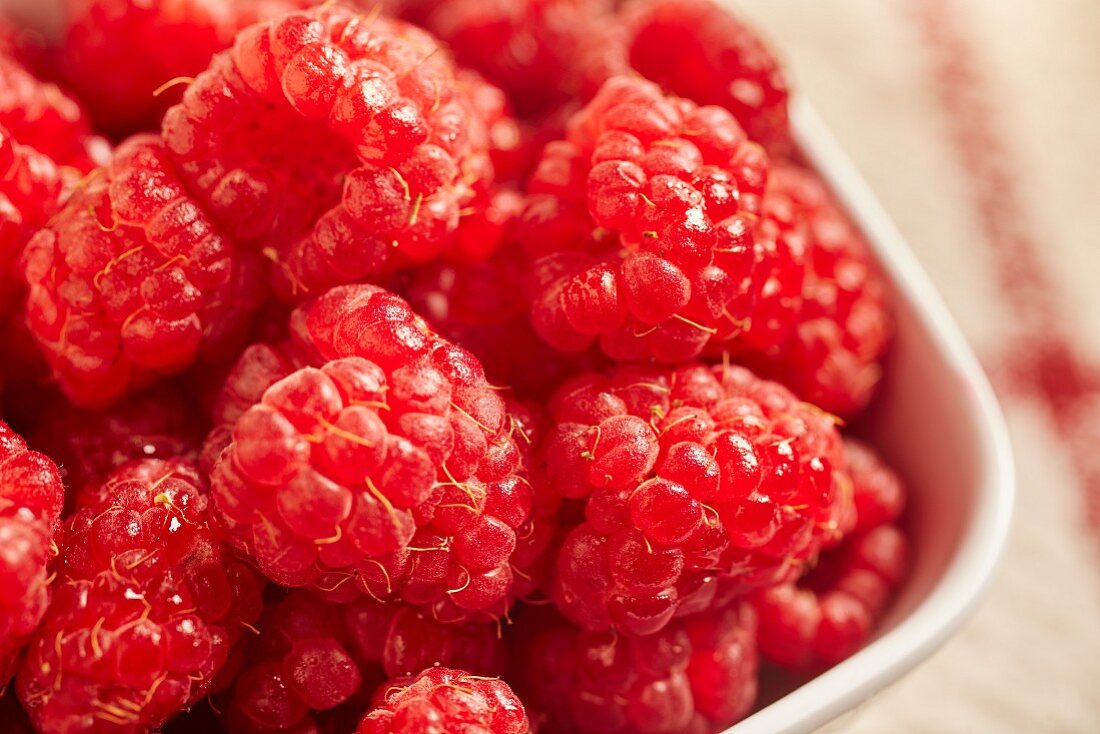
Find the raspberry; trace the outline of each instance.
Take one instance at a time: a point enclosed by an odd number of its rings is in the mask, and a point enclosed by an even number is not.
[[[524,706],[505,682],[499,679],[476,676],[463,671],[446,668],[429,668],[413,678],[397,678],[383,688],[379,703],[360,722],[356,734],[392,734],[418,732],[452,732],[456,734],[472,734],[479,731],[488,734],[527,734],[529,726]]]
[[[71,183],[50,158],[16,141],[4,127],[0,124],[0,168],[8,173],[0,181],[0,313],[7,313],[22,294],[22,283],[17,271],[17,265],[24,246],[32,234],[56,212],[67,184]]]
[[[254,640],[246,667],[237,681],[228,709],[228,721],[235,732],[260,734],[325,723],[349,709],[362,711],[372,690],[388,675],[407,675],[435,665],[461,665],[482,674],[496,674],[503,665],[503,648],[493,624],[441,625],[407,606],[382,606],[368,597],[346,604],[331,604],[299,589],[267,608],[259,626],[262,634]]]
[[[676,369],[621,367],[608,376],[585,375],[564,386],[552,401],[553,428],[536,482],[552,494],[583,500],[584,521],[571,531],[560,551],[552,597],[572,622],[592,631],[613,628],[642,636],[662,629],[671,618],[714,607],[725,596],[792,578],[827,544],[849,529],[851,500],[840,439],[828,415],[797,400],[782,386],[762,380],[741,367],[688,365]]]
[[[629,61],[635,70],[674,93],[704,105],[717,105],[730,111],[752,139],[772,149],[787,150],[791,146],[788,119],[788,84],[778,59],[761,37],[723,6],[708,0],[645,0],[629,5],[624,14],[629,31]]]
[[[431,266],[419,269],[397,289],[438,332],[469,350],[482,362],[489,380],[494,384],[508,386],[520,397],[543,401],[565,380],[584,371],[602,366],[603,360],[591,351],[575,354],[563,354],[539,339],[530,323],[528,303],[521,290],[500,285],[519,282],[523,276],[523,264],[514,246],[507,247],[487,261]]]
[[[14,672],[20,650],[42,618],[49,600],[49,583],[46,566],[52,556],[51,539],[61,511],[63,492],[60,476],[54,464],[42,454],[28,450],[25,442],[0,420],[0,691],[4,688]]]
[[[839,547],[824,554],[819,565],[796,583],[788,582],[756,593],[753,600],[760,619],[758,638],[761,653],[774,663],[796,670],[810,670],[833,664],[850,656],[866,642],[894,592],[905,577],[908,565],[909,543],[905,533],[895,525],[904,505],[905,491],[898,476],[865,445],[850,439],[845,445],[858,517],[854,532]]]
[[[17,680],[17,695],[40,731],[84,731],[145,732],[160,726],[168,717],[228,683],[219,672],[244,626],[254,621],[260,612],[259,582],[252,571],[229,555],[208,529],[206,485],[191,465],[175,461],[147,460],[126,465],[110,476],[98,495],[66,521],[58,566],[59,582],[45,618],[29,644]]]
[[[652,637],[633,638],[606,632],[585,632],[554,618],[520,626],[528,638],[517,645],[512,667],[520,680],[519,690],[532,709],[532,717],[548,731],[567,731],[582,734],[607,734],[645,732],[652,734],[684,734],[721,731],[750,712],[757,693],[757,659],[754,616],[750,606],[741,604],[678,621]]]
[[[5,725],[5,734],[37,734],[26,714],[20,705],[13,691],[7,690],[0,692],[0,719]]]
[[[709,340],[720,343],[737,336],[755,295],[758,259],[751,224],[758,217],[768,161],[761,148],[750,142],[727,111],[665,96],[654,83],[621,76],[608,81],[592,102],[571,119],[567,140],[549,144],[530,183],[520,236],[532,260],[530,268],[536,287],[532,309],[533,322],[541,337],[563,351],[581,351],[598,339],[601,349],[614,359],[683,362],[699,354]]]
[[[475,69],[502,88],[521,116],[528,118],[542,117],[576,100],[588,100],[607,77],[627,71],[625,37],[606,0],[454,0],[433,4],[429,12],[411,15],[448,44],[460,62]]]
[[[14,139],[50,158],[59,165],[72,167],[86,173],[106,159],[107,147],[105,142],[92,134],[84,112],[77,103],[55,85],[40,81],[16,60],[0,53],[0,123]]]
[[[87,492],[97,490],[111,473],[123,465],[139,459],[195,458],[202,441],[201,424],[178,387],[170,383],[131,396],[107,410],[94,411],[82,410],[60,399],[55,399],[42,410],[43,414],[32,435],[32,444],[57,461],[64,481],[80,503]]]
[[[238,398],[229,415],[242,410],[241,399],[261,394],[260,400],[242,411],[229,433],[216,430],[210,440],[226,444],[214,466],[212,481],[216,506],[228,537],[272,579],[285,585],[356,589],[377,598],[402,598],[408,603],[432,608],[438,619],[456,620],[479,614],[502,615],[514,585],[512,558],[519,538],[535,534],[534,523],[542,524],[525,472],[525,434],[519,422],[509,416],[504,400],[487,382],[475,357],[434,334],[404,301],[376,286],[339,286],[290,316],[296,341],[314,351],[312,362],[260,390],[264,379],[278,376],[292,365],[268,349],[250,350],[234,371],[226,392]]]
[[[212,356],[238,342],[249,311],[257,307],[261,294],[257,288],[258,264],[218,233],[196,203],[187,196],[158,138],[139,135],[119,146],[106,170],[77,189],[59,214],[28,243],[22,264],[29,287],[27,320],[63,391],[73,402],[86,407],[104,406],[160,376],[181,372],[201,356]]]
[[[428,261],[446,248],[464,207],[472,200],[478,186],[492,179],[489,151],[480,145],[488,138],[470,100],[456,80],[453,62],[430,35],[401,21],[359,14],[341,5],[328,5],[248,27],[238,34],[233,50],[218,54],[164,118],[163,134],[191,188],[229,235],[240,241],[259,245],[277,263],[276,283],[286,297],[316,295],[329,285],[356,281],[403,264]]]
[[[66,82],[85,102],[99,127],[119,136],[155,126],[164,111],[180,93],[170,89],[157,95],[158,87],[176,78],[194,75],[205,68],[212,55],[231,44],[235,21],[233,4],[224,0],[186,0],[169,3],[147,3],[134,0],[70,0],[65,7],[64,33],[58,61],[60,74]]]
[[[842,417],[851,417],[867,405],[881,376],[881,362],[893,333],[888,288],[863,237],[830,194],[822,181],[810,171],[783,165],[774,171],[765,200],[766,218],[777,222],[785,219],[789,228],[801,228],[805,238],[805,276],[799,300],[788,299],[788,307],[774,310],[784,327],[762,342],[744,339],[751,352],[740,357],[763,374],[784,383],[801,397]],[[754,314],[750,335],[760,318]],[[793,275],[784,282],[794,284]]]

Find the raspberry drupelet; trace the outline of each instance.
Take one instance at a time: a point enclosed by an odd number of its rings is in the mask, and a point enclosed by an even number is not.
[[[336,3],[247,27],[237,35],[233,49],[220,53],[187,89],[180,104],[166,112],[162,132],[190,188],[228,235],[255,246],[276,262],[275,281],[282,295],[298,300],[319,295],[327,286],[357,281],[403,264],[425,262],[444,251],[464,209],[493,174],[482,121],[467,96],[448,53],[427,32],[376,13],[362,14]]]
[[[439,731],[454,734],[529,734],[529,724],[524,706],[508,685],[500,679],[474,675],[465,671],[442,667],[426,669],[414,677],[394,679],[380,688],[377,705],[364,716],[355,734],[426,734]]]
[[[898,476],[867,446],[853,439],[846,439],[845,445],[857,516],[855,529],[838,548],[824,552],[819,565],[796,583],[786,583],[754,593],[753,599],[759,618],[758,642],[761,654],[774,663],[798,671],[814,670],[843,660],[858,650],[867,640],[908,570],[909,542],[907,535],[896,523],[905,503],[905,490]]]
[[[788,118],[788,85],[783,68],[773,51],[756,32],[723,6],[710,0],[641,0],[628,5],[624,12],[629,38],[629,62],[636,71],[674,93],[704,105],[717,105],[730,111],[752,139],[775,151],[787,151],[791,145]]]
[[[720,344],[737,336],[761,286],[757,276],[760,257],[752,235],[766,181],[768,161],[761,147],[749,141],[728,111],[664,95],[656,84],[636,78],[616,77],[606,83],[594,99],[571,119],[566,140],[549,144],[528,186],[528,197],[518,234],[531,260],[529,277],[533,286],[532,320],[541,337],[562,351],[581,351],[596,341],[607,355],[621,362],[648,359],[677,364],[697,356],[709,340]]]
[[[432,609],[435,619],[451,622],[477,615],[501,616],[525,571],[512,564],[517,548],[545,535],[545,519],[526,476],[528,422],[511,415],[500,392],[490,387],[476,358],[432,332],[401,298],[373,285],[337,287],[291,315],[293,339],[314,352],[309,364],[285,375],[279,373],[295,365],[272,348],[251,348],[233,370],[223,403],[228,416],[240,412],[230,431],[214,430],[207,456],[218,456],[211,481],[223,531],[271,579],[288,586],[310,586],[337,596],[359,591],[380,599],[395,598]],[[242,401],[258,394],[258,401],[244,409]]]
[[[797,399],[781,385],[760,379],[742,367],[690,365],[673,369],[656,367],[620,367],[608,376],[587,374],[562,387],[551,403],[552,431],[535,482],[554,494],[583,501],[584,520],[568,534],[559,552],[552,597],[569,620],[589,630],[615,629],[640,636],[657,632],[673,618],[714,607],[732,595],[797,577],[823,547],[836,541],[853,524],[852,500],[839,436],[829,416]]]
[[[842,417],[854,416],[868,404],[882,375],[881,362],[894,334],[889,289],[861,233],[836,202],[821,179],[809,170],[786,165],[774,169],[765,198],[765,219],[781,233],[779,242],[803,248],[804,273],[777,278],[776,282],[789,284],[784,288],[776,288],[751,317],[752,325],[743,341],[748,351],[738,357],[766,376],[783,382],[802,398]],[[760,324],[769,332],[763,340],[753,333]],[[779,253],[776,262],[791,263],[797,260]],[[781,293],[800,286],[798,298]],[[769,317],[784,327],[767,328]]]
[[[411,675],[433,666],[459,666],[483,675],[498,675],[503,665],[503,647],[493,623],[446,626],[433,621],[419,611],[400,605],[381,605],[368,597],[344,604],[330,603],[300,589],[269,605],[258,625],[261,634],[253,640],[243,669],[231,695],[226,718],[233,731],[243,734],[262,734],[320,725],[358,706],[360,715],[376,686],[388,676]]]
[[[212,357],[242,341],[249,314],[262,300],[259,259],[238,249],[217,231],[198,204],[185,191],[161,142],[154,136],[136,136],[119,146],[105,170],[82,181],[59,213],[29,241],[23,257],[23,272],[29,286],[26,308],[28,324],[68,399],[84,407],[103,407],[161,376],[181,372],[201,356]]]
[[[54,554],[52,540],[63,502],[63,488],[57,468],[45,455],[28,450],[25,441],[0,420],[0,690],[5,687],[15,671],[19,652],[37,626],[45,611],[50,598],[50,580],[47,566]]]
[[[41,81],[16,60],[4,54],[0,54],[0,124],[19,142],[47,156],[60,166],[71,167],[84,174],[105,161],[108,151],[106,142],[92,133],[86,114],[76,101],[52,83]]]
[[[57,587],[45,617],[29,644],[15,684],[20,699],[39,731],[140,733],[156,729],[170,716],[229,683],[221,671],[245,626],[254,622],[261,611],[259,578],[245,564],[236,560],[208,529],[206,484],[191,465],[176,461],[147,460],[128,464],[110,476],[97,496],[66,520],[61,537]]]
[[[521,618],[518,644],[513,646],[512,672],[518,679],[517,688],[539,730],[599,734],[707,734],[725,729],[750,711],[756,699],[758,663],[753,610],[745,603],[679,620],[652,637],[633,638],[610,631],[588,633],[546,613]]]

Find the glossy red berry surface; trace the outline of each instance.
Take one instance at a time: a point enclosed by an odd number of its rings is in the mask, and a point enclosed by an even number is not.
[[[105,406],[158,377],[183,371],[202,355],[212,355],[238,344],[249,313],[257,307],[260,298],[258,262],[219,233],[200,206],[187,193],[162,143],[154,136],[136,136],[117,148],[108,167],[80,185],[61,211],[28,244],[23,257],[23,273],[29,285],[26,319],[62,390],[75,403],[90,407]]]
[[[45,618],[28,645],[16,683],[21,702],[39,731],[80,732],[146,732],[228,682],[218,674],[247,623],[254,622],[260,611],[260,585],[255,573],[228,553],[207,528],[208,497],[204,480],[187,463],[152,460],[127,464],[107,479],[98,496],[66,520],[60,542],[57,586]]]
[[[473,675],[464,671],[439,667],[427,669],[414,677],[395,679],[382,687],[377,705],[368,712],[359,724],[356,734],[430,734],[434,732],[450,732],[454,734],[528,734],[529,725],[524,706],[506,683],[499,679]]]
[[[749,335],[743,341],[750,351],[740,357],[764,374],[786,384],[801,397],[842,417],[854,416],[867,405],[881,377],[883,357],[889,346],[894,328],[887,285],[861,233],[835,201],[822,180],[809,170],[781,165],[774,170],[765,199],[766,218],[780,235],[780,241],[804,250],[804,272],[797,281],[790,277],[778,282],[791,283],[787,290],[801,286],[797,296],[777,297],[757,310],[768,310],[782,328],[770,329],[767,339],[754,339],[754,331],[769,318],[754,312]],[[781,256],[779,262],[792,260]]]
[[[44,614],[50,597],[49,565],[55,553],[52,540],[63,502],[63,489],[57,468],[45,455],[29,450],[24,440],[12,431],[6,423],[0,421],[0,688],[4,688],[14,673],[20,648],[25,644]]]
[[[759,619],[759,643],[761,654],[776,664],[796,670],[812,670],[836,663],[848,657],[865,644],[908,570],[910,545],[907,533],[896,524],[905,502],[905,490],[898,476],[865,445],[850,439],[845,442],[857,516],[855,531],[837,548],[824,553],[817,567],[796,583],[787,583],[757,592],[753,600]]]
[[[796,398],[784,388],[739,367],[690,365],[677,368],[619,368],[609,376],[587,375],[564,386],[552,401],[553,428],[536,481],[562,497],[583,500],[584,520],[570,532],[559,552],[552,596],[563,613],[575,623],[590,630],[613,628],[636,634],[652,634],[667,625],[671,618],[714,607],[727,595],[797,577],[822,547],[837,540],[852,524],[850,483],[846,481],[840,439],[830,418]]]
[[[539,731],[608,734],[646,732],[653,734],[705,734],[722,730],[749,713],[757,697],[757,660],[754,611],[747,605],[741,604],[684,619],[649,637],[633,638],[610,632],[586,632],[549,615],[536,613],[534,620],[522,617],[518,643],[513,646],[512,664],[520,692]]]
[[[729,112],[664,95],[656,84],[635,78],[617,77],[606,82],[596,97],[570,120],[567,139],[549,144],[531,180],[519,236],[531,260],[529,277],[534,286],[532,320],[540,336],[563,351],[580,351],[595,343],[613,359],[682,362],[699,354],[709,341],[724,342],[740,334],[758,289],[758,255],[752,235],[766,181],[768,160],[762,149],[749,141]]]
[[[628,5],[625,13],[629,34],[629,62],[638,72],[676,94],[693,100],[702,105],[717,105],[729,110],[752,139],[772,149],[784,150],[791,146],[787,107],[789,91],[785,73],[773,51],[756,32],[722,5],[708,0],[642,0]]]
[[[380,288],[364,285],[336,288],[291,316],[297,342],[313,350],[314,361],[264,388],[258,402],[243,410],[229,433],[215,432],[214,440],[227,442],[213,469],[214,497],[225,532],[270,578],[286,585],[359,592],[433,608],[438,619],[452,620],[479,613],[502,614],[514,584],[512,559],[519,538],[535,533],[534,493],[526,477],[527,429],[510,415],[501,393],[489,385],[476,358],[433,333],[402,299]],[[258,394],[261,381],[290,365],[274,359],[233,370],[243,385],[226,388],[237,396]],[[264,354],[254,349],[245,355],[251,361]]]
[[[350,711],[365,709],[374,690],[387,676],[409,676],[432,666],[458,666],[481,675],[498,675],[503,666],[503,649],[497,626],[490,622],[444,626],[423,612],[403,605],[383,605],[367,597],[348,603],[331,603],[300,589],[269,605],[258,625],[260,635],[251,641],[244,668],[230,697],[226,718],[231,730],[246,734],[326,727]]]
[[[316,297],[326,286],[359,280],[396,265],[427,261],[441,253],[478,185],[493,177],[483,124],[455,77],[454,63],[433,37],[416,27],[374,13],[361,14],[337,3],[248,27],[238,34],[232,50],[218,54],[165,117],[162,134],[189,186],[229,236],[254,245],[278,263],[274,270],[280,292],[292,298]]]

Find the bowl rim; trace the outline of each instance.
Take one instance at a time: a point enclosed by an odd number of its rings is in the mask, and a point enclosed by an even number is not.
[[[796,144],[811,166],[823,177],[867,237],[899,298],[915,306],[915,315],[939,349],[948,368],[968,387],[968,410],[977,423],[978,466],[982,467],[974,513],[944,574],[928,596],[895,627],[846,660],[833,667],[726,730],[726,734],[760,734],[811,732],[855,707],[917,666],[950,639],[973,613],[990,585],[1003,553],[1010,528],[1015,490],[1015,470],[1008,430],[992,388],[977,359],[932,282],[883,207],[808,100],[796,97],[791,100],[791,123]]]

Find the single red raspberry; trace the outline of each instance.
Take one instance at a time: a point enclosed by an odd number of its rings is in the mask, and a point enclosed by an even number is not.
[[[517,248],[509,245],[490,259],[478,262],[436,265],[417,269],[396,288],[439,333],[472,352],[482,362],[490,383],[510,387],[520,397],[544,402],[554,390],[568,378],[603,365],[605,361],[593,350],[575,354],[563,354],[539,339],[531,326],[528,302],[521,288],[502,286],[522,281],[524,265]]]
[[[59,583],[42,624],[31,639],[17,679],[17,695],[40,731],[93,732],[144,732],[158,727],[170,716],[229,683],[219,673],[243,627],[256,620],[261,608],[259,580],[249,568],[233,558],[208,529],[206,484],[191,465],[176,461],[146,460],[123,466],[106,481],[100,492],[66,521],[58,566]]]
[[[177,385],[168,383],[131,396],[108,409],[97,411],[83,410],[58,397],[45,406],[42,417],[31,436],[31,444],[57,461],[64,483],[73,491],[72,500],[86,504],[85,495],[98,489],[111,473],[123,465],[138,459],[196,458],[204,436],[202,423]]]
[[[881,362],[893,335],[889,289],[865,240],[814,172],[790,166],[780,166],[773,172],[765,200],[765,217],[787,229],[786,241],[793,242],[791,231],[800,229],[804,238],[805,262],[800,299],[787,298],[787,306],[768,306],[784,328],[772,331],[764,340],[743,339],[750,352],[741,357],[758,371],[789,386],[799,396],[842,417],[853,416],[867,405],[882,374]],[[749,335],[766,319],[754,313]],[[783,282],[796,283],[794,274]]]
[[[674,93],[704,105],[717,105],[730,111],[753,140],[780,151],[790,149],[790,136],[787,107],[789,92],[784,70],[772,50],[758,34],[724,6],[709,0],[644,0],[628,5],[624,15],[629,31],[629,61],[635,70]]]
[[[723,342],[739,334],[759,287],[752,221],[756,221],[766,178],[767,158],[760,147],[750,142],[727,111],[665,96],[654,83],[619,76],[607,82],[596,97],[570,121],[568,139],[548,145],[530,184],[519,236],[531,258],[530,275],[536,286],[531,317],[540,336],[563,351],[579,351],[598,340],[603,352],[618,360],[686,361],[699,354],[708,341]]]
[[[13,432],[6,423],[0,421],[0,690],[5,687],[15,671],[20,650],[34,631],[46,610],[50,594],[47,565],[54,553],[51,543],[63,502],[63,487],[56,467],[46,456],[28,449],[24,440]]]
[[[79,186],[60,213],[30,241],[23,256],[23,271],[29,285],[27,320],[63,391],[74,402],[87,407],[104,406],[159,376],[180,372],[202,355],[213,356],[239,342],[250,311],[260,302],[259,263],[218,233],[199,206],[186,194],[160,141],[153,136],[136,136],[118,147],[108,167]]]
[[[408,675],[433,666],[460,666],[486,675],[498,673],[503,666],[503,648],[494,624],[446,626],[427,618],[422,612],[398,605],[382,606],[368,597],[346,604],[332,604],[298,589],[267,608],[258,626],[261,634],[254,640],[228,706],[227,721],[240,734],[258,734],[321,725],[353,708],[361,713],[372,691],[388,675]]]
[[[475,69],[502,88],[521,116],[527,118],[542,117],[565,105],[590,98],[604,80],[615,74],[627,72],[626,37],[607,0],[453,0],[445,3],[414,4],[406,14],[421,23],[449,45],[460,62]]]
[[[676,369],[621,367],[609,376],[586,375],[564,386],[552,402],[553,428],[535,484],[561,497],[583,499],[584,519],[567,537],[558,556],[553,596],[561,611],[575,623],[591,631],[612,628],[635,634],[653,634],[672,618],[713,607],[730,594],[796,577],[822,547],[848,530],[852,520],[850,488],[843,475],[844,457],[834,423],[819,410],[798,401],[783,386],[760,379],[741,367],[688,365]]]
[[[0,54],[0,124],[19,142],[36,150],[62,166],[69,166],[86,173],[107,159],[108,147],[104,141],[92,134],[85,114],[77,102],[53,84],[41,81],[13,58]]]
[[[170,88],[160,92],[159,87],[177,78],[192,76],[206,67],[214,53],[230,45],[235,27],[235,4],[224,0],[185,0],[168,3],[149,3],[136,0],[70,0],[65,4],[63,37],[58,56],[59,75],[83,99],[98,127],[116,135],[123,135],[148,129],[156,125],[164,111],[179,98],[179,90]]]
[[[807,670],[833,664],[850,656],[866,642],[894,593],[905,577],[908,568],[909,542],[905,532],[895,524],[904,506],[905,490],[898,476],[866,445],[850,439],[845,444],[857,515],[856,530],[836,549],[823,553],[819,565],[796,583],[785,583],[756,593],[753,600],[760,619],[758,637],[761,653],[774,663],[797,670]]]
[[[382,689],[379,702],[360,722],[356,734],[396,734],[441,731],[468,734],[483,732],[487,734],[528,734],[529,726],[524,706],[506,683],[499,679],[473,675],[461,670],[438,667],[425,670],[415,677],[395,679]]]
[[[374,14],[363,15],[341,5],[328,5],[248,27],[239,33],[232,50],[217,55],[164,118],[163,135],[191,189],[231,237],[260,247],[280,265],[274,271],[278,287],[287,296],[317,295],[329,285],[356,281],[402,264],[427,261],[446,249],[464,207],[493,174],[482,121],[455,75],[454,63],[433,37],[411,25]]]
[[[0,124],[0,169],[8,172],[0,181],[0,313],[6,314],[13,310],[23,294],[23,283],[17,267],[25,242],[58,210],[65,188],[73,183],[72,176],[66,176],[49,157],[16,141],[4,127]]]
[[[521,616],[519,644],[513,645],[512,668],[520,683],[516,684],[540,730],[567,731],[582,734],[631,734],[644,731],[653,734],[701,734],[723,730],[750,712],[757,694],[757,659],[754,616],[750,605],[741,604],[680,620],[651,637],[635,638],[619,635],[612,631],[586,632],[550,615]]]
[[[512,560],[520,538],[534,533],[533,524],[544,522],[525,474],[526,441],[522,424],[510,416],[503,397],[486,382],[480,363],[467,352],[439,337],[398,297],[373,285],[338,287],[291,315],[294,339],[314,352],[310,365],[278,378],[292,363],[269,350],[251,349],[233,372],[227,390],[227,416],[241,412],[230,432],[215,430],[210,439],[222,448],[212,476],[216,506],[227,536],[271,578],[285,585],[356,589],[378,598],[400,597],[410,604],[432,607],[438,619],[455,620],[480,613],[502,615],[515,585]],[[244,409],[243,401],[260,393],[260,400]],[[261,390],[261,384],[272,376],[279,380]]]

